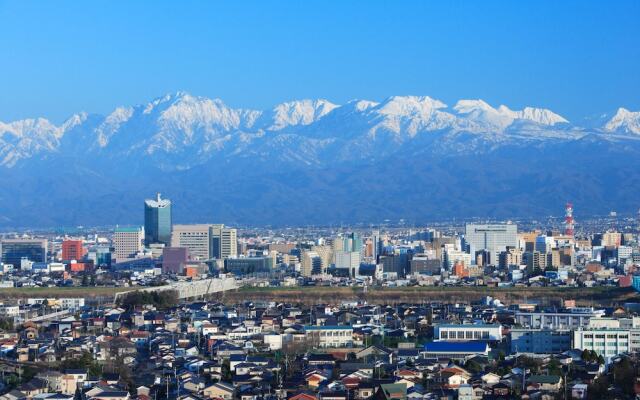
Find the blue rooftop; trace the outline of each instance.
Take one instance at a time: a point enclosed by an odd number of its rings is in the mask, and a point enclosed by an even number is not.
[[[478,341],[462,342],[436,341],[425,344],[424,349],[428,352],[449,352],[472,353],[483,353],[488,351],[488,346],[486,343]]]

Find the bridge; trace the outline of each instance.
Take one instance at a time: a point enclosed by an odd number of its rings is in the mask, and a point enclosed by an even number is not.
[[[119,292],[115,294],[114,303],[117,303],[118,299],[128,293],[137,291],[144,292],[159,292],[171,290],[177,292],[180,299],[196,298],[208,295],[214,293],[237,289],[243,286],[233,277],[223,277],[219,278],[214,278],[184,282],[177,282],[162,286],[139,288],[133,288],[127,291]]]

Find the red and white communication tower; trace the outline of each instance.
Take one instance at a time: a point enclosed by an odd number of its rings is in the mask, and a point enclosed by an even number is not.
[[[575,222],[573,216],[573,205],[571,202],[567,202],[565,208],[565,235],[569,236],[573,236],[574,234],[574,228]]]

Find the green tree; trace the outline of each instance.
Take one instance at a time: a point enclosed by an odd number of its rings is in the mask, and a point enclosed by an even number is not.
[[[634,394],[634,384],[636,376],[635,368],[631,362],[628,358],[624,358],[619,362],[614,365],[612,369],[613,381],[615,385],[623,390],[625,394],[630,395]]]
[[[223,381],[231,381],[232,377],[232,375],[230,365],[230,361],[229,359],[225,359],[222,364],[221,369],[222,370],[221,377]]]
[[[14,326],[13,319],[11,318],[0,318],[0,330],[8,331],[12,331],[14,330]]]
[[[483,372],[484,369],[482,365],[476,361],[472,359],[466,362],[464,366],[468,371],[472,373],[476,373]]]
[[[102,366],[97,362],[93,358],[92,354],[88,352],[84,352],[80,358],[67,359],[63,360],[60,364],[60,369],[63,371],[69,369],[87,369],[89,375],[96,377],[101,375],[102,371]]]
[[[562,371],[560,362],[556,359],[552,359],[548,364],[547,366],[548,374],[551,375],[561,376],[562,375]]]
[[[15,375],[11,374],[6,377],[4,381],[6,385],[10,388],[15,388],[20,382],[20,381],[17,375]]]
[[[593,381],[588,387],[587,396],[588,400],[601,400],[607,398],[609,383],[608,379],[604,376],[602,376]]]
[[[176,306],[179,302],[178,292],[174,290],[165,290],[160,292],[136,291],[128,293],[118,299],[118,305],[127,309],[131,309],[137,306],[148,305],[152,305],[159,309],[165,309]]]

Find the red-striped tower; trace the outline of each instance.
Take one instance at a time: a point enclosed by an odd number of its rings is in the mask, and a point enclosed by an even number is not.
[[[571,202],[567,202],[565,208],[565,235],[569,236],[573,236],[574,234],[574,228],[575,222],[573,216],[573,205]]]

